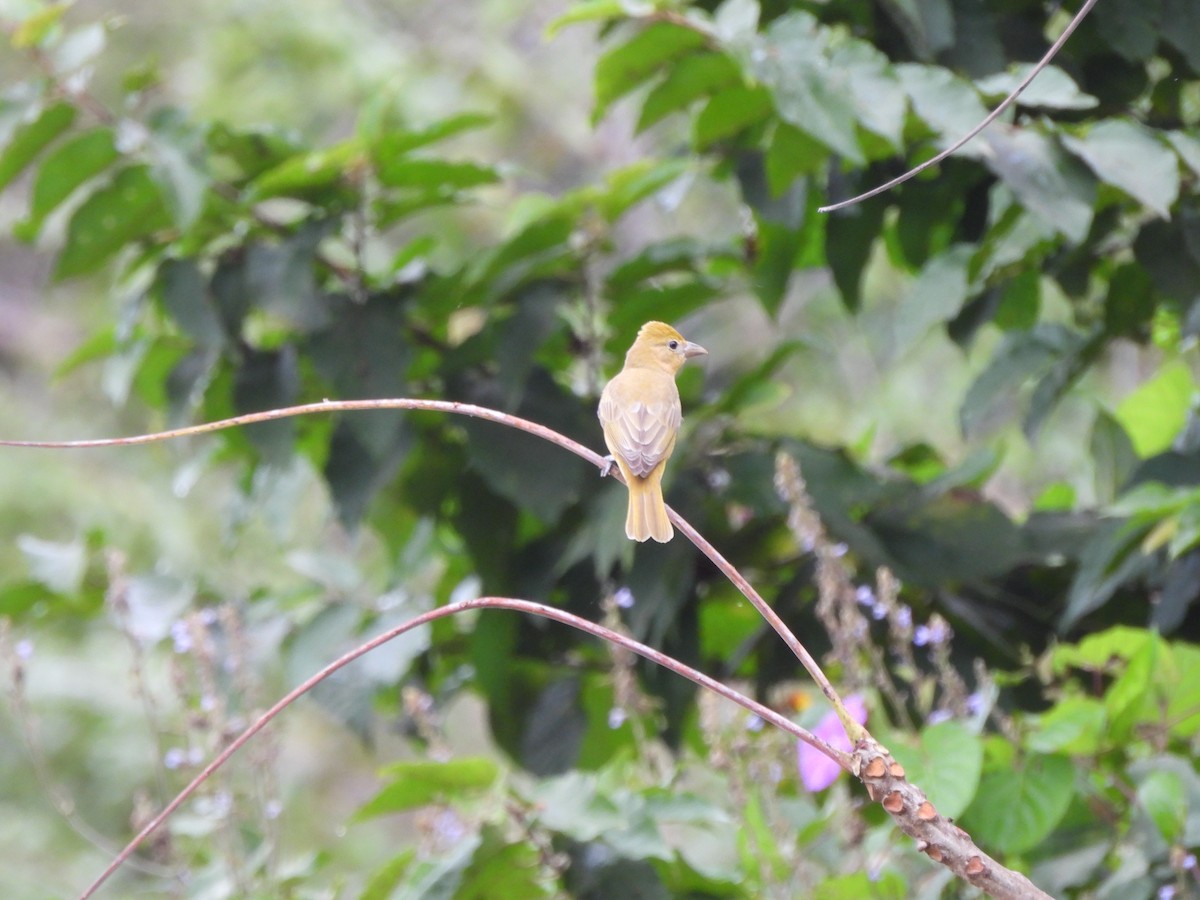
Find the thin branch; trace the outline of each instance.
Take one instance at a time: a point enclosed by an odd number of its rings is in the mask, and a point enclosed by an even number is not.
[[[459,402],[408,398],[328,401],[247,414],[232,418],[159,432],[121,438],[62,441],[26,441],[0,440],[0,446],[54,449],[78,449],[136,445],[214,432],[220,430],[311,413],[389,409],[437,411],[479,418],[522,430],[562,447],[589,462],[603,472],[611,468],[605,459],[587,447],[541,424],[493,409]],[[845,712],[844,704],[816,662],[782,620],[741,574],[706,540],[672,509],[668,508],[670,519],[738,588],[767,621],[814,679],[840,715]],[[613,467],[614,477],[620,478],[619,472]]]
[[[929,168],[941,162],[972,140],[1015,102],[1020,95],[1058,53],[1098,0],[1087,0],[1063,32],[1037,64],[1005,99],[975,127],[951,146],[930,159],[889,182],[849,199],[818,208],[818,212],[827,213],[848,207],[887,191],[909,180]]]
[[[151,819],[80,896],[80,900],[88,900],[134,852],[139,845],[172,814],[218,769],[287,707],[319,683],[350,663],[383,644],[411,630],[438,619],[474,609],[487,608],[512,610],[557,621],[636,653],[741,706],[769,723],[820,750],[848,771],[853,769],[851,755],[830,745],[774,710],[747,697],[730,687],[634,639],[563,610],[524,600],[494,597],[485,597],[455,603],[426,612],[373,638],[334,661],[296,687],[277,702],[236,738],[201,771],[158,815]]]

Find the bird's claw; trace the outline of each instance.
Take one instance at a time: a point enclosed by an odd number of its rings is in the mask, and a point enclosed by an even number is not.
[[[609,476],[617,464],[615,458],[611,453],[604,458],[605,465],[601,468],[600,475],[603,478]]]

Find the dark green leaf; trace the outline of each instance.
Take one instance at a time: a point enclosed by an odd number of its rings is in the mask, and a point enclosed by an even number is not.
[[[816,174],[828,160],[829,154],[825,147],[796,127],[781,121],[776,126],[772,135],[765,161],[767,182],[771,195],[776,198],[782,196],[796,179],[804,175]]]
[[[1026,330],[1034,327],[1038,320],[1041,297],[1041,273],[1036,269],[1031,268],[1018,273],[1004,288],[993,319],[994,325],[1005,330]]]
[[[1072,627],[1083,617],[1104,605],[1119,588],[1149,570],[1154,558],[1141,554],[1138,545],[1149,529],[1148,525],[1134,525],[1120,521],[1108,521],[1099,526],[1082,551],[1077,570],[1067,597],[1067,604],[1059,624],[1059,630],[1064,631]]]
[[[772,111],[771,95],[763,87],[743,87],[739,86],[714,94],[694,121],[693,140],[697,148],[702,150],[719,141],[734,137],[746,129],[767,119]]]
[[[54,275],[57,280],[93,272],[129,244],[156,231],[169,227],[173,223],[164,203],[161,190],[151,177],[148,167],[144,165],[124,168],[106,185],[95,191],[72,215],[67,232],[66,243],[57,260]]]
[[[76,108],[66,103],[60,102],[40,110],[36,118],[21,125],[13,132],[7,144],[0,152],[0,191],[26,168],[48,144],[70,127],[76,116]]]
[[[706,38],[697,30],[665,22],[656,22],[641,30],[630,40],[605,52],[596,64],[595,75],[596,104],[593,114],[593,122],[599,121],[612,103],[650,78],[668,61],[703,46]]]
[[[1149,324],[1155,312],[1156,299],[1151,278],[1142,266],[1134,262],[1120,264],[1110,279],[1104,307],[1105,329],[1109,335],[1139,339]]]
[[[860,306],[860,287],[863,271],[875,240],[881,232],[885,204],[877,200],[869,200],[848,209],[831,214],[826,229],[826,253],[829,265],[845,306],[853,312]]]
[[[1097,331],[1068,350],[1058,359],[1036,385],[1023,424],[1023,431],[1030,440],[1035,439],[1043,423],[1062,398],[1105,349],[1106,339],[1103,331]]]
[[[1166,42],[1174,46],[1184,57],[1194,73],[1200,73],[1200,21],[1194,13],[1194,9],[1190,5],[1190,0],[1162,0],[1162,21],[1166,27],[1162,27],[1161,36]]]
[[[1026,383],[1048,369],[1052,363],[1077,345],[1078,338],[1062,326],[1046,324],[1027,332],[1016,332],[1005,336],[988,365],[971,386],[964,399],[960,414],[960,424],[965,435],[973,438],[991,421],[1011,407],[1017,391]]]
[[[668,70],[665,78],[648,93],[643,103],[636,130],[642,131],[674,112],[682,110],[696,100],[737,84],[741,77],[737,66],[727,55],[717,52],[706,51],[692,54],[678,61]]]
[[[43,219],[85,182],[104,171],[118,157],[111,130],[107,128],[95,128],[73,137],[58,147],[47,157],[39,168],[33,189],[28,220],[22,227],[24,235],[31,240],[40,230]]]
[[[1140,62],[1149,58],[1156,49],[1162,24],[1162,0],[1111,0],[1103,4],[1103,10],[1098,3],[1094,15],[1094,20],[1098,31],[1108,44],[1122,56],[1131,61]]]
[[[1131,441],[1118,420],[1105,410],[1100,409],[1093,426],[1089,449],[1094,463],[1097,500],[1102,504],[1112,502],[1125,485],[1138,460]]]

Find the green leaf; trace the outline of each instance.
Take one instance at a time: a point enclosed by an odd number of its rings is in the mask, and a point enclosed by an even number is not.
[[[1127,120],[1111,119],[1100,122],[1089,129],[1083,137],[1064,135],[1062,139],[1067,148],[1084,161],[1101,180],[1120,189],[1165,219],[1170,217],[1170,208],[1179,195],[1180,179],[1176,155],[1145,127]]]
[[[888,745],[895,757],[905,769],[907,780],[924,788],[930,800],[942,815],[957,819],[971,803],[979,786],[983,762],[983,746],[979,738],[959,722],[947,721],[924,728],[916,742],[898,734]]]
[[[23,19],[13,31],[10,40],[14,49],[21,50],[40,45],[59,25],[64,15],[73,4],[69,2],[61,2],[47,4],[31,15]]]
[[[968,267],[973,251],[971,246],[960,244],[933,258],[924,266],[899,303],[896,312],[892,345],[899,356],[906,353],[934,327],[948,321],[958,314],[968,295],[969,282]]]
[[[449,804],[471,798],[492,788],[501,774],[499,768],[491,759],[476,757],[439,762],[428,760],[417,760],[391,764],[383,770],[383,778],[391,782],[357,812],[355,818],[359,820],[401,812],[433,804]]]
[[[1200,72],[1200,20],[1194,13],[1194,8],[1190,4],[1190,0],[1163,0],[1161,21],[1166,24],[1160,31],[1162,39],[1176,48],[1187,61],[1193,72]]]
[[[805,12],[790,12],[776,19],[758,39],[751,51],[751,69],[756,79],[769,89],[779,116],[783,119],[852,161],[860,164],[865,161],[856,133],[855,108],[839,77],[834,76],[829,51],[827,33],[812,15]],[[881,83],[877,59],[864,52],[855,60],[852,51],[847,51],[854,62],[871,74],[877,86]],[[887,90],[880,114],[874,121],[876,127],[886,128],[891,116],[889,109],[896,95]]]
[[[750,127],[767,119],[773,113],[770,93],[762,87],[735,87],[713,95],[695,119],[693,133],[693,142],[698,150],[706,149],[718,141],[733,137]]]
[[[1027,331],[1014,332],[1006,335],[987,366],[977,377],[968,390],[959,413],[960,426],[965,436],[975,437],[1009,407],[1018,390],[1032,378],[1038,377],[1077,342],[1078,337],[1060,325],[1046,324]]]
[[[1187,364],[1179,359],[1164,364],[1154,376],[1126,397],[1117,408],[1115,415],[1129,437],[1138,456],[1144,459],[1167,449],[1186,423],[1196,385]]]
[[[361,139],[353,138],[329,148],[304,153],[288,159],[256,177],[250,187],[250,198],[256,201],[282,196],[306,197],[313,193],[341,184],[350,170],[364,159],[365,149]]]
[[[497,182],[500,178],[492,167],[465,162],[455,162],[433,159],[419,159],[394,157],[379,164],[376,170],[380,181],[387,186],[401,188],[418,188],[436,192],[455,191]]]
[[[1105,410],[1100,409],[1093,425],[1089,449],[1093,461],[1097,499],[1099,503],[1111,502],[1125,484],[1138,459],[1128,435],[1118,421]]]
[[[63,543],[44,540],[24,533],[16,538],[16,544],[21,552],[30,577],[53,592],[68,596],[76,595],[81,589],[87,566],[87,546],[80,540]]]
[[[566,12],[559,15],[546,26],[545,34],[546,38],[552,38],[563,28],[569,25],[592,21],[606,21],[627,16],[627,0],[580,0],[571,5]]]
[[[56,262],[54,277],[59,280],[92,272],[100,267],[115,254],[130,244],[172,224],[159,186],[154,182],[146,165],[123,168],[109,184],[96,190],[73,214],[68,227],[65,245]]]
[[[1150,633],[1148,637],[1138,648],[1130,654],[1124,670],[1111,685],[1105,695],[1104,701],[1109,721],[1109,739],[1118,746],[1126,742],[1150,704],[1155,703],[1154,690],[1155,670],[1162,657],[1163,642],[1156,634]]]
[[[901,874],[891,871],[877,875],[866,872],[862,872],[825,878],[814,886],[810,896],[815,900],[878,900],[903,900],[914,895],[912,888]]]
[[[985,847],[1003,853],[1021,853],[1031,850],[1046,838],[1064,816],[1075,794],[1075,767],[1068,757],[1053,755],[1033,755],[1016,767],[987,772],[982,778],[975,802],[965,813],[963,819],[964,828]]]
[[[1017,102],[1020,106],[1072,110],[1091,109],[1098,105],[1098,99],[1081,91],[1072,77],[1058,67],[1051,65],[1045,67],[1019,97]],[[996,100],[1002,99],[1015,89],[1034,67],[1032,63],[1020,63],[1010,67],[1006,72],[998,73],[976,81],[976,86],[982,94]]]
[[[907,108],[907,99],[903,88],[887,56],[866,41],[850,40],[836,46],[829,60],[830,70],[838,73],[850,95],[849,104],[858,122],[862,127],[883,137],[895,148],[900,146]]]
[[[860,289],[863,271],[875,241],[881,232],[886,205],[877,199],[871,199],[845,210],[840,210],[830,215],[826,228],[825,249],[828,263],[847,310],[855,311],[859,308],[861,300]]]
[[[641,201],[653,195],[688,171],[690,165],[688,159],[679,158],[662,160],[643,160],[609,173],[606,177],[606,189],[601,195],[597,204],[604,218],[611,223],[616,222],[627,210]]]
[[[1137,787],[1137,798],[1142,808],[1155,824],[1164,840],[1169,844],[1174,844],[1181,834],[1187,819],[1187,797],[1182,780],[1177,773],[1169,771],[1151,771]]]
[[[943,67],[914,64],[901,64],[894,67],[900,82],[910,99],[917,116],[926,123],[939,138],[938,143],[943,148],[951,145],[977,125],[988,113],[972,85]],[[956,151],[956,155],[977,158],[986,155],[975,140]]]
[[[1098,752],[1106,738],[1107,714],[1104,704],[1100,700],[1090,697],[1068,697],[1058,703],[1047,712],[1034,720],[1033,728],[1026,741],[1026,747],[1030,750],[1043,753],[1061,753],[1078,756],[1090,756]]]
[[[690,54],[671,66],[663,80],[650,90],[643,102],[636,129],[640,133],[672,113],[683,109],[696,100],[737,84],[740,80],[740,72],[736,64],[725,54],[711,51]]]
[[[596,103],[592,118],[593,122],[599,121],[611,104],[653,76],[667,61],[703,46],[706,39],[698,30],[664,22],[656,22],[641,30],[630,40],[604,53],[596,64],[595,75]]]
[[[76,109],[67,103],[59,102],[40,110],[35,119],[25,123],[14,130],[7,144],[0,153],[0,189],[4,188],[26,168],[41,152],[47,145],[72,125],[76,116]]]
[[[1028,439],[1034,440],[1044,422],[1062,398],[1107,347],[1106,334],[1098,330],[1090,336],[1082,337],[1058,359],[1036,385],[1023,424],[1023,431]]]
[[[1163,133],[1168,141],[1176,151],[1180,158],[1194,174],[1200,175],[1200,138],[1183,131],[1168,131]]]
[[[1059,624],[1060,631],[1069,628],[1084,616],[1104,605],[1120,587],[1150,568],[1153,559],[1139,552],[1138,547],[1149,526],[1113,521],[1104,523],[1097,528],[1081,552],[1077,570],[1068,593],[1066,606]]]
[[[1029,268],[1020,272],[1004,286],[1000,301],[993,318],[993,323],[998,327],[1005,330],[1025,330],[1033,328],[1037,322],[1041,303],[1041,273],[1035,268]]]
[[[482,113],[462,113],[433,123],[425,128],[414,130],[403,129],[392,131],[382,131],[376,135],[375,130],[386,127],[386,123],[376,124],[365,118],[359,122],[359,134],[371,144],[373,158],[378,166],[392,157],[406,154],[416,149],[436,143],[463,132],[489,126],[495,121],[493,116]]]
[[[1163,29],[1162,23],[1174,20],[1161,18],[1160,3],[1144,0],[1107,0],[1101,9],[1098,4],[1094,17],[1095,27],[1099,34],[1121,57],[1132,62],[1146,61],[1155,52],[1161,32],[1164,37],[1176,28]]]
[[[983,156],[988,167],[1000,177],[1025,207],[1074,243],[1082,243],[1090,228],[1094,212],[1095,184],[1090,174],[1075,160],[1066,154],[1052,138],[1026,127],[1005,129],[987,129],[977,140],[990,151]]]
[[[104,127],[86,131],[67,140],[48,155],[39,168],[32,192],[29,218],[20,226],[24,237],[31,240],[39,232],[44,218],[61,204],[80,186],[106,169],[118,156],[111,129]]]
[[[1152,279],[1142,266],[1135,262],[1127,262],[1120,265],[1111,276],[1104,304],[1105,330],[1110,335],[1139,339],[1152,321],[1157,306]]]
[[[777,123],[772,135],[765,161],[767,182],[771,196],[776,199],[782,196],[798,177],[817,173],[826,163],[830,155],[825,147],[796,127],[782,121]]]

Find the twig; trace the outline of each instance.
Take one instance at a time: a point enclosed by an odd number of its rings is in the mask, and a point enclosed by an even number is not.
[[[411,630],[441,618],[480,608],[507,609],[551,619],[623,647],[694,682],[698,685],[736,703],[769,723],[820,750],[848,771],[852,770],[851,755],[832,746],[774,710],[747,697],[730,687],[644,644],[610,629],[562,610],[534,602],[510,598],[484,597],[451,604],[422,614],[379,635],[340,657],[293,689],[264,713],[211,761],[158,815],[152,818],[79,897],[86,900],[131,856],[138,846],[195,792],[205,781],[243,746],[294,701],[340,669],[379,646]]]
[[[1094,6],[1097,0],[1087,0],[1062,33],[1036,65],[1007,97],[975,127],[951,146],[925,162],[884,184],[847,200],[818,208],[818,212],[827,213],[848,207],[887,191],[909,180],[930,167],[938,164],[973,139],[1014,103],[1019,96],[1058,53],[1069,37]]]

